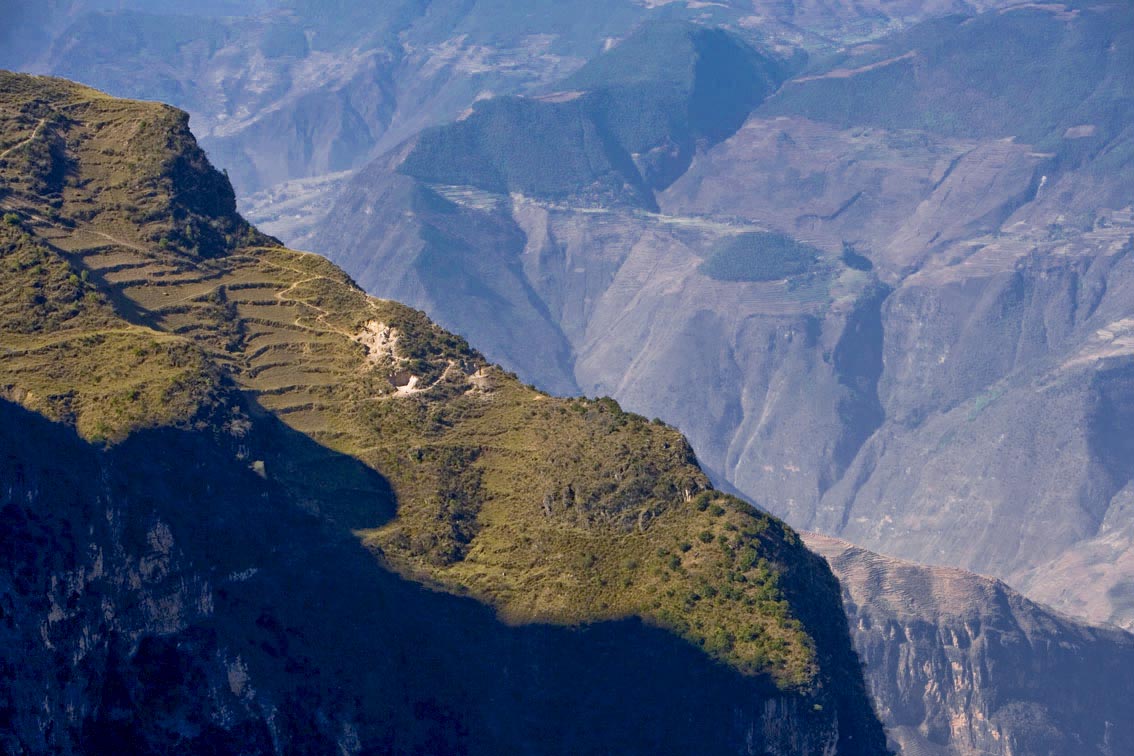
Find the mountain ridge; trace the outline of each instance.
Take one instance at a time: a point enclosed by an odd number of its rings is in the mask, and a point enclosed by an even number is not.
[[[431,185],[461,185],[499,194],[517,193],[550,200],[568,200],[596,206],[626,205],[657,210],[653,195],[686,171],[696,146],[720,142],[738,128],[747,114],[777,87],[783,66],[726,31],[678,21],[645,23],[622,42],[586,64],[557,85],[557,91],[533,97],[496,97],[477,103],[456,122],[421,132],[397,167],[399,172]]]
[[[682,20],[726,27],[797,66],[806,53],[823,55],[929,18],[1011,5],[1001,0],[937,0],[927,3],[892,0],[773,3],[757,14],[744,2],[704,4],[532,0],[522,12],[491,0],[384,3],[381,8],[355,0],[335,4],[266,0],[250,3],[208,2],[186,6],[160,0],[59,0],[41,5],[21,1],[9,5],[9,24],[0,34],[0,66],[80,79],[120,96],[167,101],[192,113],[198,135],[216,163],[230,171],[244,211],[265,229],[297,245],[307,237],[351,173],[424,128],[452,120],[485,95],[532,94],[569,73],[647,20]]]
[[[28,327],[6,332],[0,382],[6,398],[76,433],[120,478],[129,464],[110,461],[120,448],[131,461],[146,446],[133,441],[149,433],[220,459],[249,503],[265,498],[291,504],[286,522],[314,522],[336,542],[369,550],[373,574],[395,575],[476,599],[507,626],[596,627],[636,617],[632,626],[680,640],[708,664],[734,681],[718,689],[745,693],[734,721],[708,739],[726,751],[746,742],[778,752],[876,752],[883,742],[850,647],[833,576],[783,524],[711,489],[680,433],[624,412],[611,400],[560,400],[537,393],[407,306],[369,298],[326,259],[282,248],[237,217],[231,187],[207,164],[180,111],[160,105],[123,101],[59,80],[0,73],[5,274],[11,281],[0,311]],[[111,659],[88,670],[91,684],[122,674],[135,690],[156,654],[240,695],[244,673],[163,649],[163,640],[210,620],[224,592],[168,548],[187,539],[204,559],[210,552],[191,524],[142,495],[138,505],[166,524],[141,540],[166,555],[166,568],[203,592],[193,611],[181,597],[166,626],[141,624],[116,649],[130,660],[125,669]],[[155,746],[173,736],[164,725],[137,720],[144,698],[82,709],[67,727],[96,726],[91,717],[118,718],[108,737],[138,736]],[[82,486],[74,521],[51,524],[41,536],[84,565],[83,547],[68,545],[67,528],[85,532],[98,487]],[[44,515],[36,506],[66,496],[66,488],[41,496],[7,498],[4,512],[26,528]],[[222,743],[254,735],[225,729],[217,713],[191,698],[182,700]],[[484,707],[469,707],[466,721],[483,739],[461,740],[475,752],[511,735],[472,715]],[[89,545],[127,570],[149,569],[120,561],[135,551],[109,531]],[[10,572],[33,575],[31,586],[54,580],[51,566],[22,551]],[[388,736],[349,713],[323,713],[375,746]],[[52,609],[30,600],[29,586],[13,579],[7,591],[21,602],[28,624]],[[301,708],[288,710],[295,737],[330,737],[325,725],[303,725]],[[131,517],[121,488],[105,495],[108,518]],[[606,735],[631,751],[648,746],[612,721]],[[59,632],[92,632],[89,601]],[[272,697],[279,666],[262,658],[265,695]],[[239,643],[245,626],[238,623],[221,632],[220,645]],[[229,516],[256,523],[265,512],[236,506]],[[43,724],[22,720],[27,744],[43,736]],[[156,487],[180,479],[177,469],[157,469]],[[50,666],[33,682],[56,694]],[[254,711],[241,721],[262,734],[265,720]],[[667,718],[673,704],[654,698],[649,710]],[[303,564],[309,559],[298,545],[278,544]],[[91,564],[74,578],[82,586],[101,569]],[[112,601],[128,600],[129,581],[114,588]],[[326,635],[312,616],[300,634]],[[35,637],[21,638],[24,653],[40,654]],[[210,496],[205,479],[183,496]],[[252,535],[255,554],[271,554],[271,547]],[[405,715],[386,703],[384,723]],[[40,465],[16,452],[17,466]],[[76,742],[69,728],[57,743]]]

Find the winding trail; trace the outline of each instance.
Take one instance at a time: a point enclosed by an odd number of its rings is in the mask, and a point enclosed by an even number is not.
[[[31,143],[37,136],[40,129],[46,124],[46,118],[41,118],[29,137],[21,142],[16,144],[0,153],[0,159],[7,157],[10,153]]]

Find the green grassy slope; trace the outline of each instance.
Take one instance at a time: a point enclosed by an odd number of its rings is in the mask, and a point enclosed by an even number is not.
[[[489,603],[507,621],[576,624],[635,616],[684,638],[728,666],[822,701],[854,701],[857,675],[836,659],[847,647],[836,582],[783,524],[711,489],[683,437],[672,429],[623,412],[611,400],[560,400],[541,394],[487,363],[462,340],[435,327],[419,311],[368,297],[326,259],[282,248],[244,223],[234,211],[230,187],[203,159],[180,112],[161,105],[121,101],[63,81],[0,74],[0,187],[3,296],[0,300],[0,387],[5,397],[56,421],[69,423],[87,440],[115,446],[147,428],[214,426],[229,385],[337,458],[357,459],[389,480],[399,503],[395,519],[367,517],[347,500],[310,503],[329,522],[352,528],[380,559],[404,576]],[[336,468],[312,457],[258,470],[287,486],[335,484]],[[235,414],[225,424],[251,422]]]

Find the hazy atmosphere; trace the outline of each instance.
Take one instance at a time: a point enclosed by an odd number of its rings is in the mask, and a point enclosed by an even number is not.
[[[754,756],[1120,756],[1134,753],[1134,7],[1125,2],[972,0],[200,0],[0,0],[0,725],[2,754],[748,754]]]

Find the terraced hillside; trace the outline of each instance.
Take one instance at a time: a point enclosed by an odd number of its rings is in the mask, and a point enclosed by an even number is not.
[[[166,106],[123,101],[62,81],[0,73],[0,191],[3,276],[0,382],[5,399],[78,433],[77,443],[123,478],[126,497],[138,439],[171,431],[189,434],[192,448],[229,450],[219,465],[252,492],[263,482],[296,507],[284,518],[314,517],[321,538],[355,536],[372,552],[375,576],[389,573],[486,604],[506,623],[578,626],[636,618],[688,643],[707,664],[720,663],[738,682],[740,723],[707,737],[712,749],[732,750],[746,738],[774,752],[821,752],[837,743],[845,753],[874,753],[882,735],[867,703],[830,573],[783,524],[711,489],[684,438],[671,428],[623,412],[612,400],[556,400],[522,384],[410,308],[368,297],[326,259],[285,249],[237,217],[232,189],[197,149],[184,114]],[[125,654],[137,654],[140,639],[180,633],[195,619],[177,611],[163,623],[135,628]],[[235,521],[262,527],[250,498],[226,498],[218,481],[217,502],[191,504],[206,511],[225,501]],[[24,523],[63,515],[35,507],[39,494],[6,499],[4,512]],[[6,574],[38,574],[45,585],[61,579],[39,553]],[[12,578],[4,587],[10,600],[31,606],[36,587]],[[206,584],[197,612],[206,618],[225,595]],[[299,623],[309,643],[328,632],[316,614]],[[526,726],[505,735],[481,721],[481,749],[493,737],[528,738]],[[284,529],[275,549],[296,550],[304,531]],[[393,634],[405,654],[415,647],[396,622],[377,635]],[[206,568],[212,556],[207,541],[197,544],[196,569]],[[72,600],[71,631],[92,620]],[[392,622],[366,609],[348,623]],[[220,643],[236,643],[242,630],[226,623]],[[45,654],[29,635],[17,654]],[[380,746],[382,736],[371,723],[360,737]],[[96,532],[82,516],[65,532]],[[463,689],[492,684],[490,670]],[[629,748],[637,752],[646,743],[622,732]],[[63,563],[86,559],[81,542]],[[672,704],[651,699],[647,706],[660,713]],[[127,547],[91,543],[110,554]],[[332,593],[335,573],[319,573]],[[154,454],[159,468],[179,461]],[[509,717],[507,705],[485,717]],[[106,516],[130,518],[129,506]],[[10,656],[7,675],[23,668]],[[80,571],[79,584],[97,576]]]

